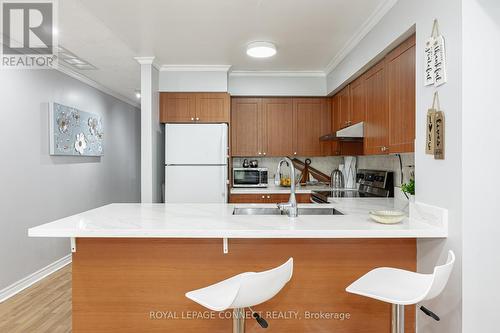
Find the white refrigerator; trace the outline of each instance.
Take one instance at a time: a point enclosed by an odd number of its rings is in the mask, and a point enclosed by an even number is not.
[[[165,124],[165,203],[227,203],[228,175],[228,124]]]

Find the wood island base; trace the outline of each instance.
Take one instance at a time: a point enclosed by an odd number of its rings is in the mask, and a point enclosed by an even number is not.
[[[76,242],[76,251],[73,255],[73,332],[134,332],[230,333],[232,328],[231,312],[221,313],[211,312],[183,296],[188,291],[206,286],[242,272],[267,270],[283,263],[290,257],[294,257],[294,272],[291,282],[272,300],[253,308],[269,321],[268,332],[285,333],[295,332],[378,333],[390,332],[391,305],[385,303],[346,293],[345,289],[349,284],[373,268],[385,266],[416,270],[416,239],[229,239],[229,254],[222,253],[222,239],[78,238]],[[406,332],[415,333],[415,307],[406,307]],[[253,319],[247,319],[246,332],[251,333],[264,332]]]

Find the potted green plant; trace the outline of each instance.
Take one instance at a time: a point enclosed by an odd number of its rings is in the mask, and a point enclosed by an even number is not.
[[[414,201],[415,191],[415,181],[414,179],[410,179],[407,183],[403,183],[401,186],[401,190],[412,202]]]

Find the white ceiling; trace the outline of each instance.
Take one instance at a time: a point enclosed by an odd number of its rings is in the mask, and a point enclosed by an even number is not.
[[[61,45],[97,67],[97,71],[83,71],[82,73],[101,84],[129,98],[133,98],[135,90],[140,87],[139,67],[133,56],[155,56],[159,65],[232,65],[232,70],[269,71],[326,71],[332,67],[348,46],[361,37],[369,27],[370,22],[393,0],[238,0],[140,0],[65,0],[59,2],[59,41]],[[273,41],[277,45],[278,55],[270,59],[250,59],[245,52],[247,43],[257,40]]]

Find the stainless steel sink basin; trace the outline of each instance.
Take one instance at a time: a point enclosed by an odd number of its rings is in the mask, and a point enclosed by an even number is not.
[[[282,212],[277,208],[261,208],[246,207],[242,208],[235,208],[232,215],[286,215],[286,212]],[[305,215],[344,215],[333,208],[317,207],[298,207],[298,216]]]

